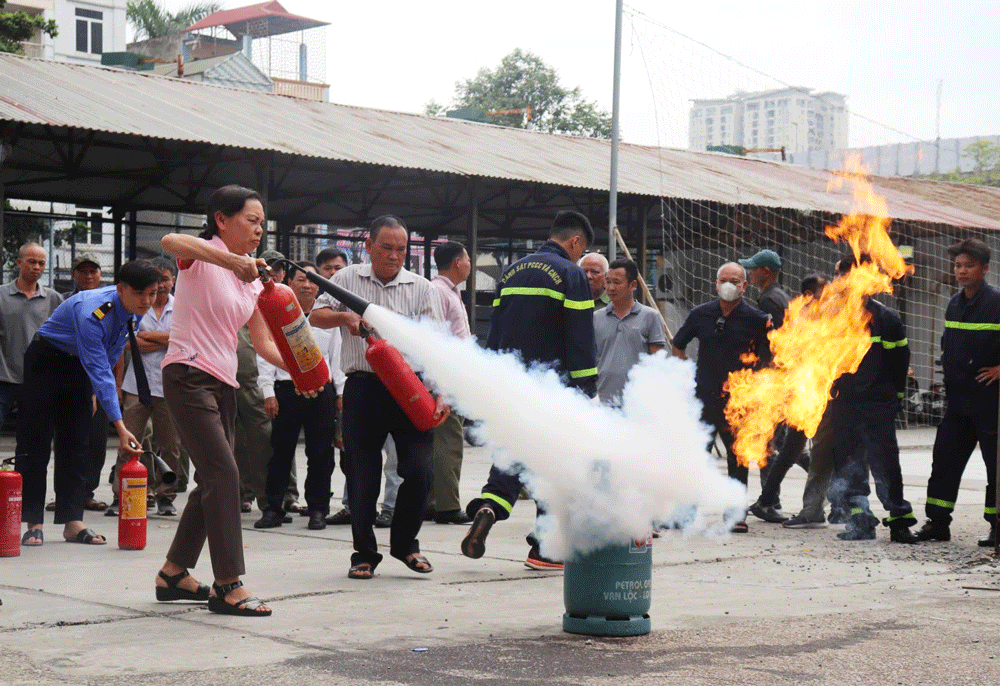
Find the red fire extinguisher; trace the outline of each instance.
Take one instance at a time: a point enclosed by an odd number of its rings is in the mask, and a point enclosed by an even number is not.
[[[266,272],[262,272],[263,292],[259,295],[257,305],[273,337],[287,369],[297,389],[301,391],[321,390],[330,380],[330,372],[323,353],[316,342],[311,329],[292,290],[286,285],[275,283]]]
[[[432,396],[396,348],[383,339],[377,339],[372,331],[362,325],[362,332],[368,345],[366,356],[369,365],[416,428],[422,431],[427,431],[435,427],[438,422],[435,416],[436,403]],[[306,277],[323,291],[333,296],[349,309],[363,317],[370,303],[351,292],[312,272],[304,271]],[[289,270],[302,269],[297,264],[286,260]]]
[[[22,479],[21,474],[13,470],[14,458],[6,458],[0,470],[0,557],[8,557],[19,556],[20,550],[21,507],[22,503]]]
[[[147,502],[148,470],[138,459],[138,454],[133,454],[118,473],[119,495],[118,546],[124,550],[141,550],[145,548],[147,533]]]
[[[368,346],[365,354],[367,362],[394,399],[417,429],[421,431],[427,431],[435,427],[438,422],[435,416],[436,402],[424,385],[396,348],[385,340],[376,338],[373,331],[362,324],[361,329]]]

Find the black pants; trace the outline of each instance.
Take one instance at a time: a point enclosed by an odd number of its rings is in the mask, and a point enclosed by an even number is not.
[[[91,383],[78,358],[60,351],[42,338],[36,338],[29,346],[25,354],[24,375],[18,413],[15,468],[23,477],[22,521],[32,525],[43,524],[47,466],[54,437],[55,468],[54,481],[56,499],[55,524],[82,520],[87,489],[88,456],[87,452],[92,415]]]
[[[843,483],[845,501],[852,515],[869,513],[868,497],[870,489],[863,459],[867,453],[869,469],[875,482],[877,496],[890,516],[884,520],[885,524],[912,525],[915,521],[911,505],[903,496],[903,486],[895,428],[895,419],[899,406],[896,400],[855,402],[834,399],[830,404],[833,439],[834,479]]]
[[[433,430],[424,432],[415,428],[375,374],[353,373],[347,379],[343,398],[345,454],[342,459],[350,461],[347,472],[352,531],[355,552],[352,556],[352,565],[368,563],[375,567],[381,560],[373,529],[382,476],[382,448],[388,435],[394,439],[398,456],[398,474],[402,479],[390,530],[390,555],[401,559],[420,550],[417,536],[421,527],[427,498],[432,481]]]
[[[335,389],[329,382],[315,398],[309,398],[296,394],[293,381],[278,381],[274,383],[275,397],[278,403],[278,413],[271,423],[271,439],[272,455],[269,461],[266,485],[268,508],[280,513],[290,478],[290,473],[300,432],[305,429],[305,451],[307,459],[307,474],[304,487],[307,506],[310,511],[329,513],[330,488],[333,465],[333,443],[335,424]]]
[[[775,505],[779,502],[780,492],[780,486],[787,473],[798,461],[801,456],[807,441],[806,435],[802,432],[789,426],[785,432],[785,437],[780,449],[775,457],[765,478],[765,483],[758,501],[763,506]]]
[[[482,489],[480,497],[472,500],[466,505],[466,513],[472,518],[483,507],[489,507],[493,512],[497,521],[508,519],[521,491],[525,486],[522,476],[524,469],[521,465],[512,466],[509,470],[501,470],[494,464],[491,468],[486,485]],[[526,540],[530,546],[538,546],[539,542],[533,531],[526,536]],[[546,510],[536,499],[536,520],[546,514]]]
[[[727,466],[728,476],[739,481],[746,486],[748,482],[749,467],[739,465],[737,458],[733,450],[733,445],[735,439],[724,413],[725,405],[724,401],[717,400],[703,401],[702,422],[710,426],[722,439],[727,455]],[[707,447],[711,451],[712,443]]]
[[[88,462],[86,490],[87,488],[86,499],[93,499],[95,492],[101,482],[101,477],[106,457],[109,428],[109,419],[103,407],[98,402],[96,409],[91,418],[87,452]]]
[[[947,524],[951,522],[963,472],[974,449],[978,443],[986,466],[987,480],[984,513],[985,520],[992,522],[997,518],[995,496],[996,482],[997,436],[997,408],[991,402],[973,414],[962,414],[952,408],[959,403],[952,403],[938,428],[933,450],[932,469],[928,484],[926,510],[927,517],[936,522]]]

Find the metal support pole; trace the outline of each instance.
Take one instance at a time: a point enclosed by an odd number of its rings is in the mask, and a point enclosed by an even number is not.
[[[128,252],[130,261],[137,258],[137,212],[135,208],[131,208],[129,212],[129,248]]]
[[[117,276],[119,270],[122,264],[124,210],[120,207],[113,207],[112,212],[114,228],[113,268],[113,278]]]
[[[469,196],[467,234],[467,242],[466,247],[470,258],[471,266],[470,275],[466,282],[466,289],[469,295],[468,305],[467,303],[470,328],[475,335],[477,306],[476,300],[477,290],[478,227],[478,181],[474,178],[469,180]]]
[[[423,275],[428,281],[431,277],[431,264],[432,238],[428,235],[424,235],[424,246]]]
[[[611,149],[609,206],[609,246],[608,250],[609,260],[617,259],[617,244],[615,239],[617,228],[617,188],[620,106],[621,37],[622,31],[623,0],[616,0],[615,42],[613,94],[612,128]]]

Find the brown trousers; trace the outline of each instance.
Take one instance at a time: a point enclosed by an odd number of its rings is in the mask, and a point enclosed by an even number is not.
[[[434,429],[433,470],[433,484],[428,501],[428,508],[437,512],[448,512],[462,509],[459,493],[459,486],[463,456],[464,425],[462,417],[453,412],[443,423]]]
[[[195,567],[207,537],[214,577],[222,580],[245,574],[242,538],[240,476],[233,452],[236,405],[236,390],[202,370],[180,363],[173,363],[163,369],[164,395],[182,442],[188,451],[195,470],[195,488],[190,492],[172,544],[167,554],[167,560],[186,569]]]

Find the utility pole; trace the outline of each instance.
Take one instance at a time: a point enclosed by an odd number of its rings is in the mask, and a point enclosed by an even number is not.
[[[935,165],[934,169],[935,173],[940,173],[939,163],[940,159],[940,116],[943,79],[939,79],[937,86],[937,90],[936,99],[937,103],[936,112],[936,130],[935,153]]]
[[[621,47],[623,0],[617,0],[616,7],[615,41],[613,91],[612,128],[610,172],[609,207],[609,261],[615,260],[617,255],[617,187],[619,132],[620,108],[619,109],[620,91]],[[640,273],[644,272],[644,265],[639,265]]]

